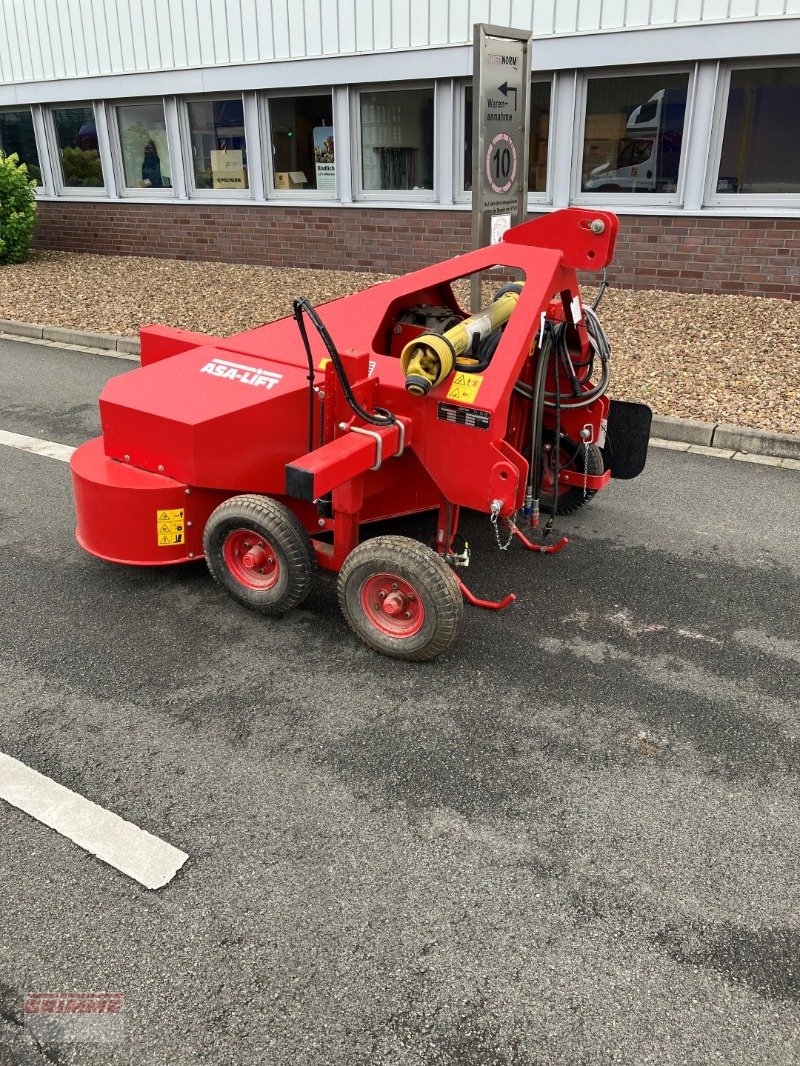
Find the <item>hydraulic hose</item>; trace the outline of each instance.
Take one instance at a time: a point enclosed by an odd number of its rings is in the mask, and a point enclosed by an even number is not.
[[[538,519],[539,501],[541,485],[541,464],[539,460],[542,444],[542,430],[544,407],[544,391],[547,369],[553,350],[551,331],[548,326],[541,346],[532,389],[520,384],[516,386],[517,391],[532,401],[531,418],[531,454],[524,506],[524,513],[534,515],[534,519]]]
[[[607,269],[603,266],[601,281],[597,294],[591,306],[594,311],[598,308],[608,287],[607,273]]]
[[[337,349],[326,327],[313,306],[307,298],[303,297],[293,300],[294,314],[303,342],[309,364],[309,394],[310,398],[309,415],[309,451],[312,451],[313,395],[313,384],[314,374],[313,357],[303,316],[307,315],[315,326],[327,350],[346,400],[353,412],[364,421],[374,426],[387,426],[396,423],[396,415],[385,409],[376,407],[372,413],[366,411],[358,402],[353,392]]]
[[[595,312],[591,307],[584,305],[587,329],[593,351],[599,357],[601,365],[600,381],[594,387],[579,392],[577,396],[559,398],[562,408],[577,409],[588,406],[606,392],[610,381],[610,361],[611,349],[606,335]],[[584,385],[590,380],[593,369],[593,358],[583,364],[572,364],[566,342],[566,328],[559,328],[556,342],[559,353],[559,358],[567,367],[576,366],[584,370],[580,384]],[[556,406],[556,393],[545,393],[545,406],[552,409]]]

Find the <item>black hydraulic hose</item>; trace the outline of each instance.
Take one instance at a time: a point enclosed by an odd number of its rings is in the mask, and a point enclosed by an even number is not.
[[[588,406],[606,392],[610,381],[610,345],[597,316],[591,308],[585,306],[587,328],[592,348],[599,358],[601,365],[600,381],[594,387],[580,392],[577,397],[569,397],[562,400],[561,406],[565,408],[576,409]],[[566,348],[565,330],[559,333],[558,344],[560,356]],[[546,393],[545,398],[545,406],[552,409],[555,405],[553,393]],[[589,374],[584,377],[584,384],[590,380],[592,361]]]
[[[607,274],[605,266],[602,270],[602,277],[598,292],[592,305],[592,310],[596,310],[599,306],[608,287]]]
[[[294,299],[294,314],[301,334],[306,354],[308,366],[308,372],[307,379],[309,383],[308,392],[308,445],[307,450],[309,454],[313,449],[314,399],[314,383],[315,373],[312,354],[304,322],[302,318],[302,311],[298,308],[302,300]],[[320,437],[320,444],[323,438]]]
[[[560,460],[560,442],[561,402],[560,379],[560,368],[557,361],[554,375],[555,397],[555,437],[553,451],[553,493],[550,517],[543,532],[543,539],[548,536],[553,527],[558,507],[558,499]]]
[[[385,409],[376,407],[373,413],[367,412],[358,402],[353,392],[337,349],[326,327],[313,306],[306,297],[294,299],[293,305],[295,317],[307,355],[309,367],[310,418],[309,425],[309,433],[310,439],[312,434],[313,406],[313,379],[314,373],[313,358],[302,314],[308,315],[318,332],[327,350],[346,400],[351,409],[364,421],[371,425],[386,426],[394,424],[397,420],[393,413]],[[310,443],[309,452],[314,447]]]
[[[542,429],[544,406],[544,394],[547,368],[553,351],[551,328],[548,323],[541,347],[532,392],[518,385],[518,390],[532,401],[531,416],[531,454],[525,506],[527,510],[534,501],[537,515],[541,486],[541,463]]]

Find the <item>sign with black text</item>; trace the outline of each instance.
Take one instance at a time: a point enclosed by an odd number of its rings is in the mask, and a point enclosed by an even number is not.
[[[525,220],[527,212],[529,130],[530,32],[481,24],[474,26],[472,201],[473,207],[473,248],[500,242],[506,229]],[[477,311],[480,277],[475,277],[472,286],[472,309]]]

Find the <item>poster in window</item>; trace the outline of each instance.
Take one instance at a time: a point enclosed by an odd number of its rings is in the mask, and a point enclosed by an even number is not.
[[[336,185],[336,179],[334,149],[334,131],[332,126],[314,127],[313,134],[314,154],[317,186],[317,190],[324,190],[335,191]]]
[[[212,150],[210,153],[213,188],[217,189],[232,188],[236,189],[246,188],[246,184],[243,161],[243,152],[239,150]]]

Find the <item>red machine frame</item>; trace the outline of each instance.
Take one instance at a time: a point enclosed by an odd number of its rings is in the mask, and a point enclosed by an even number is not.
[[[141,329],[141,368],[109,380],[99,401],[103,435],[78,449],[72,459],[79,543],[89,552],[107,561],[146,566],[183,563],[204,556],[203,533],[212,514],[226,499],[248,493],[277,499],[288,507],[309,533],[318,565],[337,572],[358,543],[361,524],[438,508],[437,551],[452,561],[460,507],[479,511],[507,524],[519,542],[536,551],[551,551],[562,545],[534,545],[512,521],[523,506],[530,461],[524,453],[530,432],[530,404],[514,387],[533,383],[544,321],[568,323],[574,352],[585,355],[591,349],[575,271],[602,269],[612,260],[618,224],[612,213],[572,209],[555,212],[511,229],[500,243],[394,279],[321,306],[318,311],[336,345],[355,399],[366,409],[386,408],[396,416],[392,425],[371,426],[353,412],[321,338],[312,332],[313,382],[295,319],[288,317],[226,339],[157,326]],[[463,318],[451,282],[491,268],[523,276],[524,285],[489,366],[479,374],[451,374],[425,397],[408,392],[397,348],[411,333],[397,319],[409,305],[444,305]],[[564,410],[560,427],[566,438],[602,445],[610,401],[604,396],[578,411]],[[599,491],[608,483],[611,470],[596,475],[565,467],[558,472],[558,485]],[[477,600],[458,582],[470,602]]]

